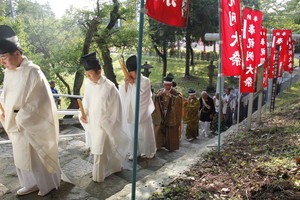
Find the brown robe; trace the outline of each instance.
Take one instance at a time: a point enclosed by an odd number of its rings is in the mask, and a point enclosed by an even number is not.
[[[154,94],[154,100],[155,109],[152,115],[154,126],[155,131],[156,145],[158,149],[162,147],[166,147],[167,149],[171,151],[179,149],[179,139],[181,134],[180,129],[182,117],[182,104],[183,98],[181,94],[175,89],[171,89],[170,94],[171,92],[171,97],[164,95],[159,96],[156,94]],[[157,92],[159,93],[163,88]]]

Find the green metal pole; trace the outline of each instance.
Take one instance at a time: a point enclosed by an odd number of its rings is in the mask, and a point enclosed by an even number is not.
[[[221,0],[218,0],[219,16],[219,57],[218,70],[219,88],[219,107],[218,124],[218,151],[220,154],[220,144],[221,126],[221,120],[222,104],[222,82],[221,84],[222,80],[222,47],[221,42],[222,44],[222,37],[221,20],[221,16],[220,12],[222,12],[221,9]]]
[[[290,81],[290,85],[289,89],[291,89],[293,76],[292,77],[293,72],[292,70]]]
[[[10,14],[13,19],[14,19],[14,13],[12,4],[12,0],[10,0]]]
[[[137,70],[136,89],[136,98],[135,117],[134,137],[133,162],[132,181],[132,200],[135,200],[136,188],[136,175],[137,159],[137,155],[138,135],[138,131],[139,115],[140,95],[140,90],[141,70],[142,50],[143,33],[144,17],[144,13],[140,12],[139,32],[138,44],[137,61]],[[144,0],[141,0],[140,7],[141,11],[144,7]]]

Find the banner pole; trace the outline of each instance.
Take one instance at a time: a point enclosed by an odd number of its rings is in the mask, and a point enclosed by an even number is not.
[[[293,75],[292,77],[293,72],[292,70],[290,81],[290,88],[291,90]]]
[[[219,13],[219,55],[218,72],[218,76],[219,84],[218,82],[219,92],[219,103],[218,128],[218,153],[220,153],[220,145],[221,125],[221,120],[222,104],[222,62],[222,32],[221,23],[221,11],[222,13],[221,6],[221,0],[218,0],[218,6],[219,10],[218,15]]]
[[[139,32],[138,44],[137,61],[137,70],[136,89],[136,97],[135,116],[134,136],[133,159],[133,163],[132,178],[132,195],[130,199],[135,200],[136,192],[136,177],[137,159],[137,155],[138,135],[139,115],[140,95],[140,89],[141,71],[142,51],[143,32],[144,20],[144,13],[140,12]],[[140,11],[144,10],[144,0],[141,0],[140,7]]]

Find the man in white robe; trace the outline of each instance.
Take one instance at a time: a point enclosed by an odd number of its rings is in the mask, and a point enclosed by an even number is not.
[[[94,155],[93,174],[92,179],[96,182],[103,182],[106,177],[114,173],[122,170],[122,163],[125,159],[128,149],[128,145],[130,142],[127,131],[124,128],[122,121],[122,110],[120,96],[118,91],[114,84],[104,76],[101,75],[101,68],[98,60],[96,57],[96,52],[83,56],[82,61],[86,71],[86,75],[88,79],[85,84],[85,88],[83,101],[83,105],[86,116],[86,120],[82,115],[79,116],[86,133],[86,140],[87,147],[91,149],[91,153]]]
[[[1,112],[1,122],[12,143],[14,159],[20,184],[23,187],[17,191],[17,195],[25,195],[34,192],[39,191],[38,195],[43,196],[50,192],[50,191],[59,187],[61,179],[61,175],[58,158],[58,133],[59,133],[57,112],[49,84],[40,68],[27,59],[23,54],[17,42],[17,37],[9,26],[0,25],[0,62],[5,67],[4,76],[3,91],[1,94],[1,102],[3,109]]]
[[[156,144],[155,140],[154,129],[151,115],[154,110],[154,106],[152,98],[151,87],[150,80],[147,78],[141,75],[140,90],[140,97],[139,118],[138,141],[138,146],[137,151],[139,156],[147,158],[154,158],[156,151]],[[137,66],[137,59],[135,55],[133,55],[126,60],[126,67],[130,75],[124,79],[125,83],[121,85],[119,89],[123,107],[123,111],[124,115],[129,127],[131,139],[130,152],[129,160],[133,160],[133,153],[134,129],[135,109],[136,87],[136,80],[137,72],[136,74]]]

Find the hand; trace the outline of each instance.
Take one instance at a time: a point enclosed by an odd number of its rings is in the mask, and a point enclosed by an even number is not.
[[[157,94],[157,96],[161,96],[164,92],[163,91],[159,91]]]
[[[124,79],[125,82],[128,86],[129,83],[132,84],[136,81],[130,76],[126,76]]]
[[[4,121],[5,121],[5,114],[3,112],[1,115],[1,120]]]
[[[213,119],[213,114],[210,114],[209,118],[212,119]]]
[[[80,119],[82,122],[87,124],[88,122],[86,119],[81,116]]]

